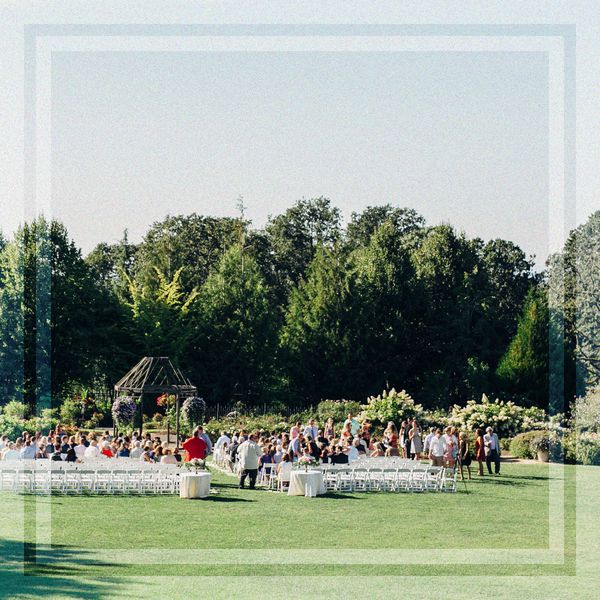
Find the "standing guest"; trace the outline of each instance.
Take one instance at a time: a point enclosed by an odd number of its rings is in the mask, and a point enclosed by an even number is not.
[[[457,453],[457,449],[452,432],[452,427],[448,426],[445,430],[444,439],[446,446],[446,451],[444,456],[446,465],[447,467],[452,468],[455,466],[455,457]]]
[[[459,451],[458,455],[460,468],[461,480],[464,480],[463,467],[467,468],[468,475],[468,479],[472,480],[470,467],[472,461],[470,451],[470,447],[468,437],[465,432],[461,432],[459,436]]]
[[[484,436],[483,429],[479,428],[476,430],[475,449],[475,457],[478,463],[478,475],[483,477],[484,473],[483,465],[485,461],[485,449]]]
[[[409,438],[411,442],[410,451],[415,460],[421,460],[421,453],[423,452],[423,448],[421,436],[421,431],[419,427],[416,419],[413,420],[412,428],[409,433]]]
[[[447,451],[445,438],[442,436],[442,432],[439,428],[435,430],[435,434],[430,443],[429,456],[431,466],[444,467],[444,457]]]
[[[429,433],[428,434],[425,438],[424,443],[423,453],[427,456],[429,455],[430,442],[435,435],[435,427],[430,427]]]
[[[389,421],[386,428],[384,432],[384,443],[386,447],[386,456],[398,456],[399,454],[398,448],[399,442],[398,433],[395,424],[391,421]]]
[[[246,441],[238,446],[237,453],[241,468],[241,472],[239,484],[239,489],[244,489],[245,477],[249,478],[249,488],[254,490],[258,472],[259,459],[261,455],[261,451],[260,447],[256,442],[257,435],[252,433]]]
[[[498,436],[494,432],[492,427],[488,427],[486,430],[486,434],[484,437],[484,442],[487,468],[490,475],[492,474],[491,463],[495,462],[495,468],[494,473],[499,476],[500,472],[500,445]]]
[[[231,443],[228,448],[228,452],[229,466],[232,472],[236,471],[235,470],[235,465],[237,457],[237,450],[240,444],[239,438],[234,435]]]
[[[331,418],[328,418],[323,431],[324,437],[329,441],[335,437],[335,431],[334,427],[333,418],[329,417]]]
[[[290,457],[290,461],[294,462],[298,460],[301,455],[303,436],[301,432],[297,437],[291,439],[289,446],[288,453]]]
[[[208,435],[204,430],[202,426],[198,426],[196,429],[198,430],[198,437],[204,441],[206,445],[206,452],[205,456],[207,456],[212,453],[212,443],[209,436]]]
[[[0,454],[4,448],[8,446],[9,440],[7,435],[3,435],[0,439]]]
[[[296,439],[298,437],[301,432],[301,423],[299,420],[295,425],[291,427],[289,434],[290,440]]]
[[[403,458],[408,458],[409,451],[410,449],[408,445],[408,435],[409,429],[406,421],[402,421],[400,425],[399,434],[399,445],[401,449]]]
[[[227,435],[225,431],[221,431],[221,435],[220,436],[217,440],[215,444],[215,451],[220,450],[221,448],[224,444],[228,445],[232,442],[231,441],[230,437]]]
[[[360,428],[360,424],[359,423],[354,417],[352,413],[348,413],[348,415],[344,425],[349,424],[350,426],[350,431],[353,438],[358,432]]]
[[[205,459],[207,448],[205,441],[199,437],[199,428],[195,428],[191,437],[183,442],[182,446],[185,451],[184,461],[188,462],[194,459]]]
[[[318,435],[318,429],[314,418],[311,418],[308,423],[303,432],[304,437],[307,438],[310,436],[313,440],[316,440]]]
[[[339,437],[340,442],[348,444],[353,439],[351,422],[347,421],[344,424],[342,431],[340,434],[340,439]]]

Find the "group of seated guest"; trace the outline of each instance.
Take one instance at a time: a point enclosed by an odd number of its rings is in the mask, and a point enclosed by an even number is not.
[[[266,432],[259,437],[258,442],[263,451],[259,461],[259,468],[269,465],[276,464],[278,471],[290,469],[301,456],[309,457],[317,462],[336,464],[347,464],[370,454],[371,423],[366,421],[361,425],[350,413],[338,437],[331,419],[320,429],[315,420],[311,418],[304,427],[301,422],[294,423],[288,433]],[[232,471],[236,469],[237,447],[248,438],[248,433],[243,430],[234,433],[231,437],[222,431],[214,449],[226,457]]]
[[[29,459],[48,459],[53,461],[80,462],[106,458],[130,458],[152,463],[175,464],[182,459],[177,448],[173,451],[164,447],[160,437],[152,438],[148,432],[143,437],[135,431],[132,436],[125,435],[114,437],[107,431],[103,434],[79,432],[74,435],[68,434],[58,425],[55,430],[44,436],[41,432],[29,433],[25,431],[12,442],[6,435],[0,438],[0,460]]]

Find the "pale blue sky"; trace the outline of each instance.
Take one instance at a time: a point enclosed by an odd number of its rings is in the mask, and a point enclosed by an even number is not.
[[[151,223],[169,213],[235,214],[236,197],[244,195],[250,217],[258,227],[302,197],[329,196],[346,217],[370,204],[389,202],[418,209],[430,223],[448,222],[472,235],[510,238],[543,263],[548,251],[548,62],[544,53],[488,52],[319,53],[315,52],[223,53],[58,52],[52,56],[52,210],[86,251],[99,241],[118,239],[125,226],[137,241]]]

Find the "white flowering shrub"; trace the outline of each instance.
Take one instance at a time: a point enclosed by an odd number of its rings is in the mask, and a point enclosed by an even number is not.
[[[544,410],[536,407],[522,407],[510,401],[502,401],[498,399],[492,402],[483,394],[480,404],[472,400],[467,402],[466,406],[455,405],[451,410],[448,420],[449,424],[463,430],[472,431],[479,427],[491,426],[499,437],[512,437],[521,432],[546,428],[548,427],[548,420]]]
[[[390,391],[384,390],[381,395],[369,397],[366,405],[363,406],[363,410],[360,416],[362,419],[366,419],[383,424],[392,421],[396,422],[412,417],[420,418],[423,413],[423,408],[420,404],[416,404],[412,397],[404,390],[397,392],[393,387]]]

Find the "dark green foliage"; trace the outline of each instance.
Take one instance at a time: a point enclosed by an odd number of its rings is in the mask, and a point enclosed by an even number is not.
[[[180,366],[210,404],[239,402],[250,408],[267,404],[314,405],[324,398],[349,398],[360,403],[384,389],[406,389],[424,409],[445,408],[485,393],[548,407],[548,368],[549,313],[545,296],[551,285],[532,272],[532,262],[511,241],[470,239],[447,225],[429,227],[415,210],[386,205],[367,208],[342,229],[340,211],[326,198],[302,199],[284,213],[270,218],[264,230],[252,230],[243,217],[170,216],[152,226],[140,244],[131,244],[126,235],[116,244],[99,244],[84,260],[60,223],[41,220],[26,225],[9,241],[0,238],[0,378],[3,400],[25,398],[31,407],[57,405],[77,387],[109,387],[143,355],[168,355]],[[571,365],[577,334],[574,303],[576,244],[572,238],[560,260],[565,275],[565,362]]]
[[[536,287],[531,289],[526,299],[522,314],[519,320],[517,331],[498,367],[497,373],[507,389],[513,393],[530,400],[532,404],[540,404],[548,398],[548,386],[549,382],[548,361],[549,338],[548,323],[549,317],[547,295],[544,289]]]

